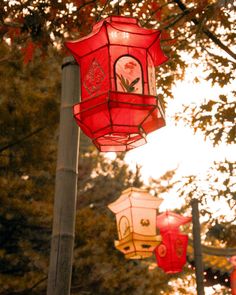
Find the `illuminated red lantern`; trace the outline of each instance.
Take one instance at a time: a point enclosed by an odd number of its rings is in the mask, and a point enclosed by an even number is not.
[[[234,268],[230,275],[230,281],[231,293],[232,295],[236,295],[236,268]]]
[[[156,258],[158,266],[163,269],[167,273],[177,273],[182,271],[182,269],[186,262],[186,255],[188,240],[188,235],[182,234],[179,230],[179,226],[187,223],[191,221],[191,217],[184,217],[178,214],[168,211],[157,216],[157,227],[159,228],[162,239],[162,243],[156,247],[154,251]]]
[[[139,24],[137,19],[123,16],[111,16],[95,24],[90,34],[76,41],[71,41],[64,43],[71,52],[80,66],[81,74],[81,103],[74,105],[74,116],[77,123],[86,135],[91,138],[96,147],[101,151],[105,152],[110,151],[126,151],[142,145],[146,142],[146,135],[155,130],[165,125],[164,116],[160,102],[156,96],[155,73],[155,67],[165,62],[167,58],[163,53],[160,46],[160,31],[142,28]]]
[[[233,257],[230,257],[229,261],[231,262],[234,268],[233,269],[230,275],[230,281],[231,293],[232,295],[236,295],[236,256],[231,256]]]

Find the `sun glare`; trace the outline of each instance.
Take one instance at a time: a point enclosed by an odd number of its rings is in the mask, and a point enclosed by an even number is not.
[[[232,159],[236,154],[236,150],[235,146],[227,146],[223,144],[214,148],[209,139],[205,139],[201,133],[194,134],[190,127],[184,126],[183,122],[174,122],[174,113],[183,111],[183,104],[187,105],[196,102],[204,101],[206,99],[215,99],[223,89],[216,86],[212,87],[210,83],[202,80],[201,83],[193,83],[190,77],[192,70],[191,68],[187,75],[188,79],[184,81],[179,81],[173,89],[174,99],[169,101],[166,110],[166,126],[163,128],[154,132],[148,136],[148,144],[128,152],[125,159],[132,169],[137,164],[142,165],[142,175],[145,181],[148,181],[149,177],[157,178],[169,170],[178,169],[177,173],[186,176],[192,174],[200,174],[206,171],[213,162],[217,160],[222,160],[228,157]]]

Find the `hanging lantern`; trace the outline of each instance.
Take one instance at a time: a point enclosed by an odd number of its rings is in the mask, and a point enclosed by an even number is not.
[[[230,281],[231,293],[232,295],[236,295],[236,268],[234,268],[230,275]]]
[[[157,216],[157,226],[160,230],[161,238],[162,236],[162,241],[160,245],[156,247],[154,251],[155,253],[158,266],[163,269],[167,273],[177,273],[182,271],[182,269],[186,262],[186,255],[188,240],[188,236],[179,232],[179,226],[187,223],[191,221],[191,217],[184,217],[178,214],[168,211]]]
[[[116,218],[119,240],[115,242],[115,247],[119,250],[124,253],[126,258],[133,259],[139,259],[151,256],[155,247],[159,244],[161,240],[160,236],[156,235],[156,210],[162,202],[162,200],[150,195],[147,191],[135,188],[130,188],[123,191],[120,197],[113,203],[109,204],[108,208],[116,214]]]
[[[105,152],[110,151],[126,151],[142,145],[146,142],[146,135],[155,130],[165,125],[163,109],[159,101],[156,96],[155,73],[155,67],[165,62],[167,58],[163,53],[160,46],[160,31],[141,28],[137,19],[123,16],[111,16],[95,24],[91,33],[87,36],[75,41],[66,42],[65,45],[71,52],[80,66],[81,74],[81,103],[74,105],[74,116],[77,123],[86,135],[91,138],[96,147],[101,151]]]
[[[233,257],[230,257],[229,261],[232,263],[233,267],[233,269],[230,275],[230,281],[231,293],[232,295],[236,295],[236,256],[231,256]]]

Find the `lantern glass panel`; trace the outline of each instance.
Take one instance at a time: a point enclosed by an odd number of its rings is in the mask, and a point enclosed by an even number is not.
[[[149,93],[151,95],[156,95],[156,88],[155,73],[155,69],[152,58],[151,58],[149,54],[148,55],[148,59],[147,57],[148,65],[148,77]]]
[[[142,69],[140,63],[134,58],[130,56],[122,56],[116,61],[115,66],[116,87],[117,91],[132,93],[137,93],[142,94],[143,92],[143,86]]]

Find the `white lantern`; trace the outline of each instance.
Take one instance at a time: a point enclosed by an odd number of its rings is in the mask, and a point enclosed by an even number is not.
[[[118,236],[119,240],[115,242],[115,247],[119,250],[124,253],[126,258],[133,259],[139,259],[151,256],[154,249],[161,241],[161,237],[156,234],[156,219],[157,213],[156,209],[160,206],[162,200],[149,194],[147,191],[133,187],[123,191],[120,197],[114,202],[108,205],[109,209],[116,214],[116,219],[118,231]]]

